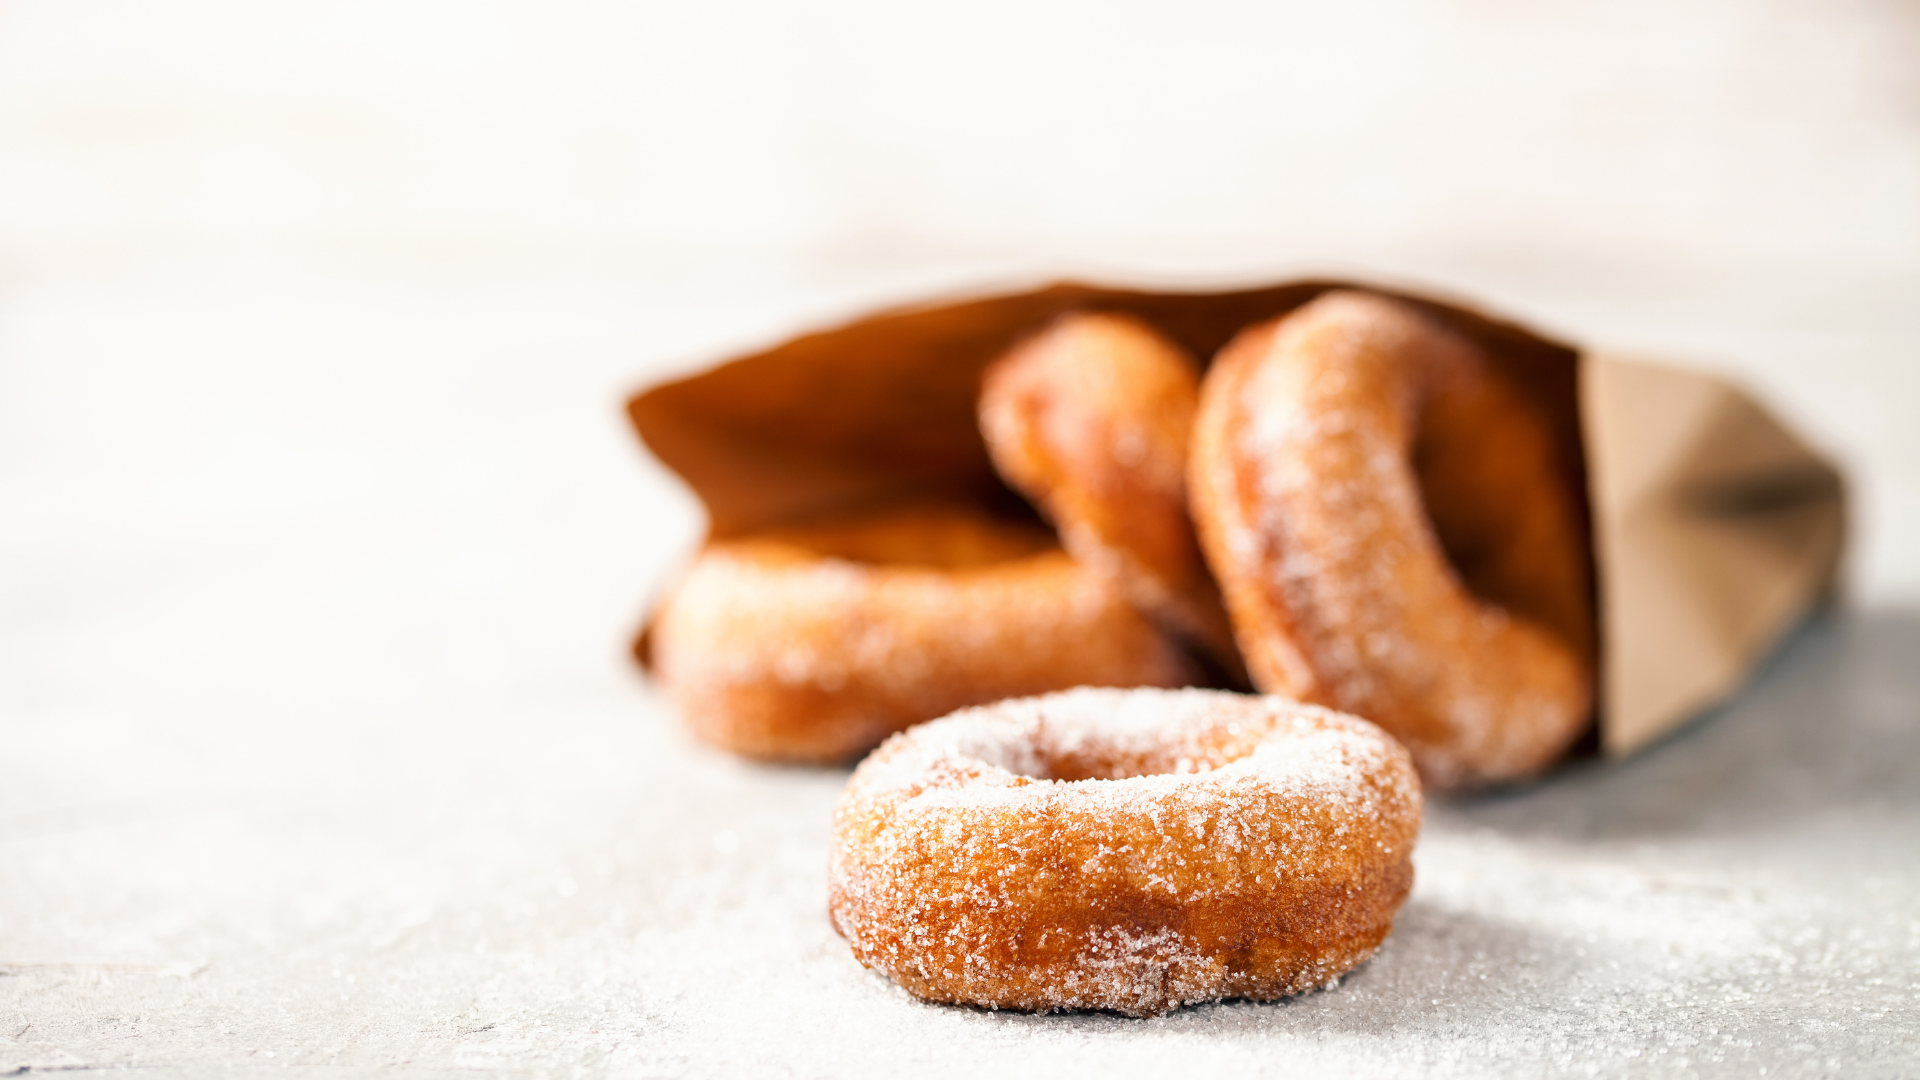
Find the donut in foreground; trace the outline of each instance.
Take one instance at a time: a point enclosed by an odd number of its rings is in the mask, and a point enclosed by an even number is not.
[[[1078,690],[966,710],[895,736],[856,769],[836,809],[829,870],[831,918],[859,961],[927,1000],[1031,1011],[1095,1009],[1146,1017],[1190,1003],[1227,998],[1276,999],[1328,983],[1370,956],[1386,936],[1412,881],[1411,855],[1422,811],[1420,783],[1404,748],[1365,720],[1285,700],[1206,690]]]
[[[1587,570],[1572,493],[1557,471],[1548,420],[1470,344],[1406,305],[1365,293],[1329,293],[1282,318],[1247,329],[1221,352],[1203,388],[1190,465],[1195,517],[1210,564],[1219,578],[1250,673],[1259,688],[1367,716],[1405,742],[1431,788],[1460,788],[1524,778],[1552,764],[1585,727],[1592,705],[1591,617]]]
[[[1183,349],[1144,322],[1121,313],[1069,313],[1013,347],[984,372],[979,408],[980,428],[996,470],[1056,525],[1065,548],[1077,559],[1107,577],[1148,616],[1216,661],[1229,680],[1244,686],[1246,678],[1219,590],[1203,561],[1188,509],[1186,469],[1190,435],[1199,397],[1200,367]]]
[[[644,659],[696,736],[712,745],[761,760],[824,763],[848,761],[898,730],[967,705],[1081,685],[1185,685],[1200,675],[1178,645],[1138,614],[1110,584],[1072,560],[1044,529],[957,508],[915,506],[709,543],[666,597],[643,643]]]

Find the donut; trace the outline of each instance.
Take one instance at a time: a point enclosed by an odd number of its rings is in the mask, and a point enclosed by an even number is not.
[[[1551,429],[1542,411],[1494,369],[1474,345],[1404,304],[1368,294],[1337,291],[1240,334],[1220,352],[1203,388],[1189,467],[1194,513],[1205,553],[1220,583],[1253,681],[1258,688],[1366,716],[1405,742],[1431,789],[1458,789],[1530,777],[1556,760],[1589,722],[1593,699],[1592,618],[1589,582],[1573,494],[1557,472]]]
[[[1219,590],[1204,563],[1187,507],[1186,472],[1190,431],[1198,404],[1200,377],[1197,363],[1176,344],[1136,317],[1113,313],[1081,312],[1062,316],[1040,332],[1020,342],[985,370],[979,404],[980,428],[996,471],[1056,525],[1066,551],[1108,579],[1149,617],[1211,658],[1229,679],[1245,686],[1245,676]]]
[[[1365,720],[1286,700],[1212,690],[1082,689],[968,709],[893,737],[856,769],[836,807],[829,863],[829,915],[858,960],[926,1000],[1026,1011],[1103,1010],[1148,1017],[1191,1003],[1228,998],[1276,999],[1328,984],[1375,952],[1412,884],[1411,854],[1423,806],[1419,781],[1405,749]]]
[[[1199,673],[1181,648],[1138,613],[1101,578],[1078,564],[1037,524],[998,521],[971,509],[917,505],[709,542],[663,601],[642,643],[643,659],[697,739],[755,759],[828,764],[850,760],[901,729],[964,706],[1081,685],[1176,686],[1194,682]]]

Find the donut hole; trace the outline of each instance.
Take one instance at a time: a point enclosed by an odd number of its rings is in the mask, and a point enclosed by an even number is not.
[[[1037,725],[1012,731],[980,756],[1018,776],[1034,780],[1064,781],[1121,780],[1147,776],[1199,774],[1214,771],[1251,754],[1270,728],[1250,716],[1245,722],[1210,722],[1206,714],[1223,709],[1221,692],[1200,690],[1151,691],[1084,688],[1033,701]],[[1243,698],[1251,709],[1257,699]]]
[[[1038,525],[992,517],[970,508],[941,505],[915,504],[814,521],[767,531],[760,539],[791,547],[808,556],[832,558],[856,563],[949,570],[974,568],[1028,557],[1056,549],[1057,542],[1051,533]]]
[[[1239,756],[1227,753],[1225,747],[1195,747],[1183,752],[1132,753],[1123,748],[1108,747],[1090,750],[1083,748],[1040,760],[1046,779],[1068,782],[1090,780],[1121,780],[1147,776],[1200,774],[1212,771],[1230,763]]]
[[[1569,539],[1562,534],[1569,510],[1557,490],[1542,485],[1540,477],[1557,474],[1554,449],[1544,415],[1495,372],[1482,368],[1471,378],[1442,376],[1422,409],[1411,460],[1436,541],[1466,590],[1481,600],[1544,627],[1577,649],[1585,649],[1592,633],[1582,590],[1566,586],[1567,575],[1576,571],[1565,562]]]
[[[1025,780],[1066,782],[1123,780],[1149,776],[1206,774],[1231,763],[1245,754],[1225,746],[1187,746],[1176,749],[1164,748],[1144,752],[1123,746],[1080,746],[1045,748],[1030,746],[1011,746],[978,755],[984,760]]]
[[[1445,558],[1468,590],[1481,599],[1511,608],[1525,599],[1513,594],[1499,571],[1503,548],[1507,546],[1499,534],[1501,493],[1491,492],[1477,481],[1481,461],[1468,459],[1442,440],[1424,437],[1416,448],[1415,465],[1427,515]]]

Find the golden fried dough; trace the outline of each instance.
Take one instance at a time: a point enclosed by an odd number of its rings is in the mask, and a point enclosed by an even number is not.
[[[1244,684],[1245,676],[1218,588],[1204,564],[1188,511],[1186,468],[1189,438],[1199,393],[1199,366],[1180,347],[1140,320],[1116,313],[1075,313],[1061,317],[1002,356],[985,372],[979,406],[980,427],[997,471],[1054,522],[1069,553],[1110,580],[1156,622],[1202,650],[1222,668],[1229,679]]]
[[[1275,999],[1328,983],[1377,949],[1412,884],[1410,857],[1421,815],[1420,784],[1405,749],[1365,720],[1281,699],[1207,690],[1081,690],[965,710],[890,739],[854,772],[836,809],[829,872],[831,917],[858,959],[926,999],[1019,1010],[1103,1009],[1142,1017],[1194,1002],[1226,998]]]
[[[1574,496],[1559,478],[1548,421],[1467,342],[1405,304],[1358,292],[1326,294],[1285,317],[1249,328],[1222,350],[1203,388],[1190,471],[1195,517],[1206,554],[1222,588],[1253,681],[1259,688],[1367,716],[1405,742],[1431,788],[1459,788],[1529,777],[1557,759],[1587,724],[1592,707],[1591,610]]]
[[[823,763],[849,760],[910,725],[967,705],[1082,685],[1178,686],[1199,678],[1190,659],[1099,576],[1078,565],[1038,526],[1002,522],[967,509],[914,507],[709,543],[661,605],[647,640],[651,668],[696,735],[710,744],[761,759]]]

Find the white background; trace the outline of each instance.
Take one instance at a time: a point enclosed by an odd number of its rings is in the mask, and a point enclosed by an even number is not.
[[[1920,9],[1901,3],[993,4],[11,3],[0,5],[0,704],[19,717],[107,707],[222,708],[284,686],[324,684],[328,711],[440,700],[447,691],[632,686],[620,649],[655,583],[698,534],[698,511],[623,430],[619,401],[647,380],[874,304],[1068,274],[1205,283],[1328,269],[1439,287],[1576,339],[1736,372],[1852,471],[1859,521],[1850,589],[1868,605],[1911,604],[1920,591],[1920,155]]]

